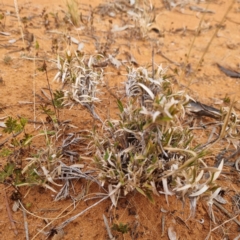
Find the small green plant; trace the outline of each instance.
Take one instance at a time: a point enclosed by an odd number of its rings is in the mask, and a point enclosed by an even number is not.
[[[36,185],[45,187],[55,192],[57,192],[48,184],[51,183],[56,186],[62,186],[54,182],[54,178],[57,174],[57,169],[58,165],[62,158],[61,149],[57,147],[55,142],[53,141],[52,137],[54,137],[56,133],[45,130],[41,133],[33,137],[45,136],[45,140],[46,146],[39,149],[37,153],[27,159],[28,163],[21,171],[21,173],[24,177],[24,181],[23,181],[16,186],[29,186]]]
[[[28,208],[29,209],[32,205],[33,204],[29,202],[27,203],[26,204],[26,208]]]
[[[56,90],[53,94],[54,98],[53,101],[56,108],[59,109],[63,108],[63,104],[64,98],[63,100],[64,96],[64,92],[61,90],[62,91]]]
[[[13,61],[11,56],[7,55],[5,55],[3,59],[4,64],[9,65],[13,62],[11,61]]]
[[[14,185],[16,185],[23,182],[24,181],[24,177],[21,173],[21,169],[14,163],[13,162],[9,162],[4,166],[3,171],[0,171],[0,183],[5,183],[5,181]]]
[[[0,152],[0,157],[6,157],[10,156],[13,152],[10,150],[6,148],[3,148]]]
[[[46,105],[41,105],[40,108],[45,115],[47,115],[46,121],[47,120],[48,122],[52,122],[53,124],[56,123],[54,124],[58,123],[58,121],[55,111],[54,111]]]
[[[224,103],[229,104],[230,104],[230,97],[226,94],[223,100]]]
[[[27,119],[23,118],[17,119],[13,119],[12,117],[8,117],[6,121],[5,122],[6,128],[4,128],[3,132],[10,134],[12,134],[12,144],[16,147],[23,147],[28,146],[30,147],[32,135],[27,133],[26,131]],[[17,138],[18,135],[22,133],[23,131],[23,137],[20,139]]]
[[[40,48],[39,42],[37,41],[35,41],[35,49],[37,52]]]
[[[58,186],[62,186],[62,185],[55,183],[53,179],[58,175],[59,162],[61,162],[62,158],[61,148],[57,147],[56,142],[52,141],[56,133],[46,130],[32,137],[27,141],[30,142],[34,138],[41,136],[45,136],[45,140],[46,146],[39,149],[37,153],[26,159],[28,162],[23,168],[14,162],[8,162],[0,173],[0,183],[3,183],[7,180],[11,182],[11,184],[19,187],[24,186],[41,186],[49,189],[54,192],[57,192],[48,183]],[[20,129],[22,129],[22,124],[20,127],[18,121],[11,118],[6,122],[7,128],[7,132],[11,133]],[[2,152],[5,155],[10,153],[6,150]],[[12,153],[12,160],[16,156]],[[17,152],[17,150],[14,151]]]
[[[63,94],[62,91],[56,91],[54,95],[54,93],[52,93],[52,89],[51,89],[48,76],[47,65],[45,61],[44,62],[42,66],[39,70],[45,72],[46,76],[47,83],[48,85],[48,89],[50,93],[51,101],[51,103],[54,109],[54,111],[53,111],[49,108],[47,108],[47,105],[41,105],[41,109],[43,110],[43,114],[44,113],[48,116],[47,121],[52,121],[55,125],[56,128],[59,121],[59,109],[61,106],[63,102],[62,98]]]
[[[2,183],[9,177],[13,174],[15,168],[15,164],[13,163],[9,163],[5,165],[3,171],[0,171],[0,183]]]
[[[128,233],[129,229],[129,228],[128,224],[126,224],[119,222],[121,223],[117,224],[114,223],[112,227],[112,230],[114,230],[123,234],[124,234]]]

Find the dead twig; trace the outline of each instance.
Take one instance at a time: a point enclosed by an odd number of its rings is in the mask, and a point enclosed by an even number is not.
[[[8,200],[7,195],[5,189],[4,192],[5,200],[8,216],[11,223],[11,225],[15,235],[16,235],[17,237],[18,233],[16,226],[12,217],[12,216]]]
[[[227,158],[226,159],[227,161],[234,158],[239,155],[240,155],[240,145],[239,148],[232,154]]]
[[[226,73],[224,74],[232,78],[240,78],[240,72],[237,72],[226,68],[217,63],[218,68],[224,73]]]
[[[157,54],[161,55],[161,56],[171,63],[177,66],[181,66],[181,64],[174,61],[170,59],[166,56],[160,51],[158,51]]]
[[[29,236],[28,225],[27,220],[26,213],[24,209],[22,209],[24,221],[24,226],[25,232],[26,240],[29,240]]]
[[[224,214],[231,218],[232,218],[232,219],[240,228],[240,221],[239,221],[232,216],[232,214],[230,214],[227,210],[214,200],[214,202],[213,202],[215,206],[219,208]],[[239,215],[235,216],[236,217]]]
[[[119,100],[119,98],[110,88],[109,84],[107,82],[105,85],[106,88],[110,94],[111,95],[116,99]]]

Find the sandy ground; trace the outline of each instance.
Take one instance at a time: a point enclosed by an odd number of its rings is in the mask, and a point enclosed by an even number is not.
[[[217,68],[217,63],[240,72],[240,3],[236,1],[229,12],[226,21],[221,21],[232,1],[214,0],[208,4],[204,1],[199,4],[192,1],[181,8],[178,6],[169,10],[163,3],[169,1],[155,1],[155,22],[142,33],[145,38],[141,38],[136,34],[126,31],[119,31],[108,38],[107,31],[116,25],[123,26],[132,22],[123,23],[120,19],[126,17],[125,11],[120,16],[108,16],[109,11],[100,13],[98,6],[109,1],[79,1],[79,10],[85,20],[86,26],[80,21],[78,29],[63,21],[67,10],[65,2],[53,0],[18,1],[20,17],[25,19],[22,24],[25,35],[25,43],[23,44],[13,2],[2,0],[0,4],[0,13],[3,17],[0,21],[1,32],[0,39],[0,91],[1,95],[0,112],[0,118],[8,116],[23,116],[33,121],[33,104],[25,104],[33,101],[33,88],[35,82],[37,96],[41,94],[41,88],[47,88],[45,73],[35,70],[42,66],[42,59],[46,60],[49,72],[49,79],[53,79],[57,72],[56,66],[57,52],[62,53],[67,50],[73,50],[77,48],[73,43],[69,48],[66,35],[72,36],[85,45],[82,51],[88,54],[95,54],[103,51],[107,54],[112,53],[118,49],[117,59],[126,61],[128,53],[132,55],[139,66],[145,66],[152,63],[152,49],[154,49],[154,63],[169,68],[169,75],[174,74],[174,69],[179,69],[179,75],[175,75],[173,80],[176,87],[186,91],[199,101],[216,107],[227,96],[238,101],[236,108],[240,111],[240,79],[228,77]],[[117,209],[111,208],[110,200],[104,201],[81,216],[64,228],[64,234],[52,232],[53,239],[109,239],[103,220],[103,213],[113,223],[118,223],[128,224],[130,230],[125,235],[114,231],[115,239],[168,239],[167,229],[172,226],[179,239],[205,239],[211,230],[230,218],[214,206],[216,225],[211,222],[208,215],[208,207],[204,201],[199,200],[195,218],[189,219],[189,202],[184,208],[181,202],[174,197],[169,197],[169,207],[164,196],[154,198],[156,204],[151,204],[146,198],[137,193],[133,193],[120,200]],[[61,213],[61,217],[50,224],[44,231],[49,231],[66,219],[80,212],[98,200],[80,201],[74,208],[72,199],[57,202],[53,201],[55,195],[50,191],[40,187],[20,188],[22,202],[28,211],[25,220],[21,210],[14,212],[10,210],[16,227],[15,232],[12,226],[7,212],[6,198],[11,209],[13,203],[12,196],[15,190],[10,184],[0,184],[0,239],[4,240],[17,239],[26,239],[24,227],[24,221],[28,222],[28,227],[30,239],[46,239],[46,235],[38,232]],[[240,191],[239,173],[226,167],[227,174],[221,176],[219,182],[227,194],[223,197],[228,201],[224,207],[233,215],[238,210],[232,201],[232,196]],[[60,119],[69,119],[79,130],[90,129],[94,121],[89,113],[85,108],[77,106],[70,110],[65,109],[60,112]],[[124,67],[116,68],[112,66],[107,67],[105,79],[108,86],[114,91],[120,89],[126,73]],[[233,239],[240,236],[240,228],[234,221],[230,221],[212,232],[211,239]],[[101,117],[114,116],[117,107],[113,96],[107,90],[101,103],[97,109]],[[202,65],[199,62],[209,42],[217,28],[220,28],[205,56]],[[192,11],[188,6],[197,6],[214,12],[204,14],[198,11]],[[36,121],[45,121],[37,103]],[[92,183],[88,193],[94,193],[103,191]],[[76,196],[81,190],[84,182],[77,182],[75,186]],[[87,24],[91,9],[93,9],[93,26]],[[51,81],[51,86],[54,90],[60,88],[58,83]],[[36,150],[42,144],[41,141],[33,144],[32,148]],[[26,164],[24,152],[19,160],[22,165]],[[0,167],[4,167],[7,159],[3,157],[0,161]],[[6,134],[2,133],[0,137],[0,143],[6,138]],[[195,35],[202,19],[200,34]],[[39,50],[35,49],[36,40],[39,44]],[[32,134],[35,130],[32,125],[29,130]],[[32,60],[37,51],[37,61]],[[18,40],[12,44],[8,42],[12,40]],[[164,230],[162,222],[164,218],[165,224]],[[189,58],[185,56],[191,51]],[[35,38],[32,42],[31,33]],[[29,44],[28,50],[23,49]],[[59,18],[54,20],[57,13]],[[194,39],[194,46],[190,47]],[[37,98],[38,103],[43,100]],[[183,68],[187,70],[182,74]],[[220,148],[215,151],[220,152]]]

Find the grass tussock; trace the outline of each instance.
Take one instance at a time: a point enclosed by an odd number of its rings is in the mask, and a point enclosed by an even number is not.
[[[125,86],[125,93],[127,97],[125,103],[118,100],[119,114],[119,119],[110,119],[106,120],[103,126],[103,131],[101,135],[94,133],[92,145],[96,146],[95,163],[99,173],[98,177],[103,185],[107,184],[110,196],[113,203],[116,207],[119,196],[122,194],[126,195],[131,192],[136,190],[153,201],[152,193],[154,195],[165,194],[166,198],[170,195],[175,195],[184,201],[188,197],[192,203],[192,214],[194,214],[197,199],[201,195],[208,196],[210,203],[216,194],[217,195],[221,188],[215,182],[221,172],[223,165],[223,160],[217,168],[207,166],[204,160],[206,153],[204,147],[200,148],[196,147],[195,135],[191,132],[189,125],[185,125],[185,118],[187,107],[190,97],[184,92],[172,92],[171,83],[164,74],[164,70],[159,66],[152,77],[152,73],[146,68],[141,67],[137,69],[129,69]]]

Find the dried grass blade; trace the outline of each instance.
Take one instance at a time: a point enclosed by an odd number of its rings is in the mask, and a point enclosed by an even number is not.
[[[24,226],[25,232],[26,240],[29,240],[29,236],[28,225],[27,220],[26,213],[24,209],[22,209],[24,221]]]
[[[189,197],[196,197],[202,194],[208,190],[209,186],[208,185],[204,185],[201,189],[196,192],[189,195]]]
[[[152,91],[147,87],[143,84],[142,83],[138,83],[138,85],[144,89],[149,95],[152,99],[153,100],[154,99],[154,95]]]
[[[103,214],[104,223],[106,227],[107,232],[110,239],[111,240],[115,240],[115,239],[112,234],[111,231],[110,227],[109,226],[108,221],[105,215]]]

